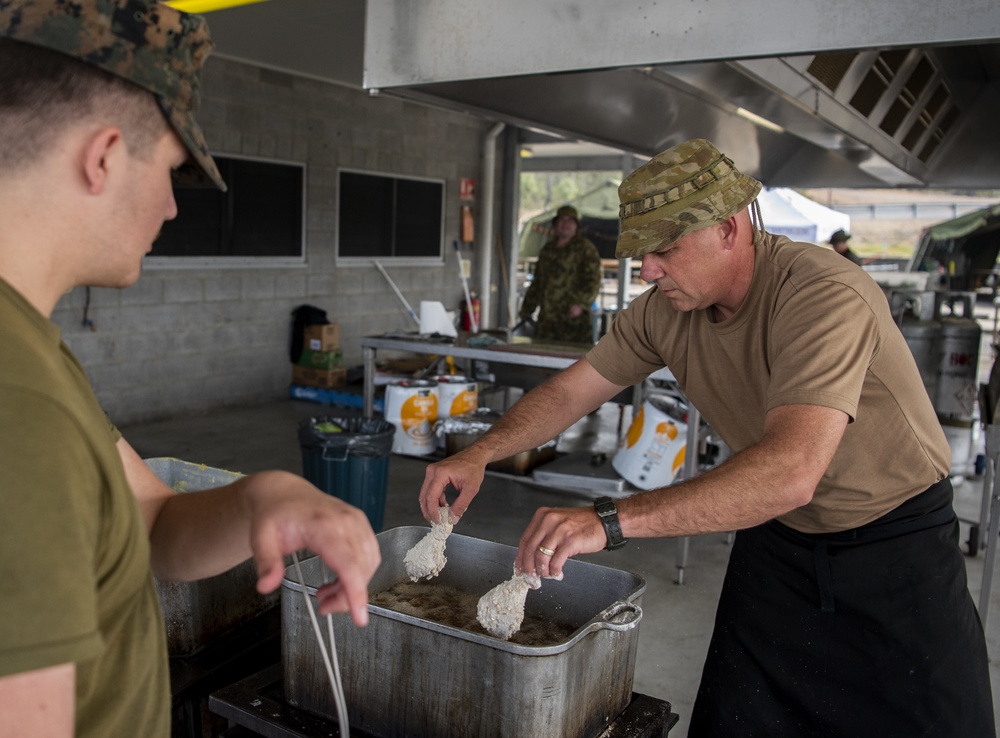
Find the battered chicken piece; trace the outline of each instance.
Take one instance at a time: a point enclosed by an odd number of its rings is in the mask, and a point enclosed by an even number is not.
[[[453,524],[450,520],[450,507],[442,506],[439,510],[439,523],[433,523],[429,532],[407,552],[404,558],[405,569],[412,582],[416,582],[422,579],[430,579],[438,575],[442,570],[447,562],[444,552],[447,538],[453,530]]]
[[[525,614],[525,602],[528,589],[540,589],[541,583],[538,574],[519,573],[515,568],[514,577],[498,585],[481,597],[477,605],[477,621],[491,635],[505,641],[519,630]]]

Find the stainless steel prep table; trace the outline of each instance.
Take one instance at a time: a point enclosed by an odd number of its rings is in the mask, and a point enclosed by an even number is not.
[[[376,366],[376,354],[379,349],[413,353],[421,355],[446,355],[458,359],[545,369],[562,370],[574,364],[583,355],[556,355],[552,352],[509,351],[455,345],[449,342],[417,338],[401,338],[394,336],[368,336],[360,339],[364,368],[364,415],[372,418],[374,398]],[[660,381],[675,381],[674,376],[666,367],[651,374],[649,378]],[[637,385],[638,394],[633,398],[641,403],[641,386]]]
[[[468,360],[528,367],[559,370],[568,368],[583,356],[555,356],[552,352],[508,351],[455,345],[446,341],[419,338],[415,333],[413,338],[401,338],[397,336],[368,336],[361,339],[364,370],[363,400],[365,417],[373,417],[376,365],[376,354],[379,349],[413,353],[421,355],[439,355]],[[698,435],[701,424],[700,412],[688,402],[689,412],[687,443],[689,449],[697,449],[699,441]],[[677,583],[682,584],[689,551],[689,537],[677,538]],[[684,461],[685,478],[692,478],[698,473],[698,453],[688,453]],[[650,379],[661,381],[674,382],[675,378],[668,368],[663,368],[651,374]],[[633,388],[633,408],[641,406],[643,394],[642,384]]]

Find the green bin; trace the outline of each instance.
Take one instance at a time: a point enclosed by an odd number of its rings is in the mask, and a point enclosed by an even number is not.
[[[374,531],[379,533],[383,523],[388,479],[388,468],[395,428],[390,422],[376,418],[322,416],[305,419],[299,425],[299,437],[302,456],[303,476],[320,489],[364,511]]]

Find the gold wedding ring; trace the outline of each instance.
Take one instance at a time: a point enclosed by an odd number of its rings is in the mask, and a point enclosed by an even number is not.
[[[553,550],[540,545],[538,548],[538,551],[547,556],[553,556],[555,552]]]

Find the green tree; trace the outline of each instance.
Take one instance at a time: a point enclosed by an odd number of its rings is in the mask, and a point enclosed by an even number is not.
[[[593,171],[575,171],[571,172],[525,172],[520,175],[520,215],[526,217],[561,206],[598,187],[610,178],[621,178],[621,172]]]

